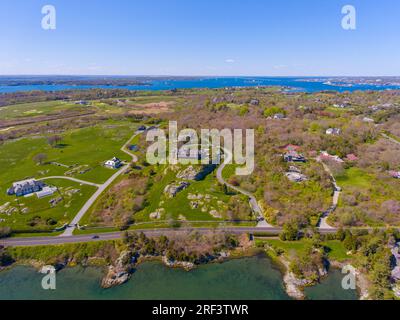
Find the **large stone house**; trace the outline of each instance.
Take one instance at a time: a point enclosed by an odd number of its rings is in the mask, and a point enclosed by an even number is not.
[[[7,190],[7,194],[9,195],[24,196],[33,193],[41,191],[45,185],[44,182],[35,180],[36,179],[29,179],[25,180],[16,182],[13,183],[12,187]]]

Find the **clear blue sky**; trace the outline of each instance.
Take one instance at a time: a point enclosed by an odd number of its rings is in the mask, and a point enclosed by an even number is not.
[[[263,76],[310,75],[400,75],[400,0],[187,0],[20,0],[0,0],[0,74],[110,74],[133,75],[259,75]],[[47,4],[55,5],[57,12],[57,30],[47,32],[41,28],[41,7]],[[353,31],[343,30],[341,26],[341,7],[347,4],[355,5],[357,12],[357,29]]]

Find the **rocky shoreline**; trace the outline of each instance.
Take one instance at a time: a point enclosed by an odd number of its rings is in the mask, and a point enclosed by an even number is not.
[[[302,300],[306,299],[304,292],[304,287],[315,285],[315,280],[307,279],[301,279],[297,277],[294,273],[290,271],[290,261],[282,256],[278,256],[278,260],[283,266],[285,270],[283,280],[287,294],[291,297],[297,300]],[[327,269],[318,270],[320,280],[328,274]]]
[[[304,288],[310,286],[315,285],[317,281],[328,275],[327,268],[321,268],[316,271],[318,279],[298,278],[290,269],[290,260],[282,255],[277,255],[268,249],[255,251],[249,242],[248,245],[228,251],[221,251],[215,254],[206,256],[200,261],[195,263],[186,261],[175,260],[164,255],[150,255],[148,254],[142,255],[135,251],[125,250],[120,253],[113,263],[107,263],[105,259],[97,258],[88,258],[79,263],[83,266],[97,266],[106,267],[106,271],[101,283],[102,288],[111,288],[123,284],[129,280],[137,267],[142,263],[148,261],[156,260],[162,263],[169,268],[181,268],[187,271],[191,271],[199,265],[214,262],[222,262],[228,259],[232,259],[255,255],[261,252],[266,253],[281,270],[285,289],[289,296],[297,300],[305,300]],[[356,282],[359,293],[359,300],[365,300],[369,299],[368,290],[369,286],[369,282],[365,275],[358,270],[356,274],[357,280]],[[33,259],[15,261],[15,265],[29,265],[40,271],[46,263]],[[77,263],[73,260],[66,260],[59,262],[55,265],[56,272],[66,267],[74,267]],[[335,261],[329,261],[331,267],[340,269],[346,264]],[[13,265],[0,269],[0,271],[7,269]]]
[[[356,285],[359,295],[359,300],[368,300],[370,299],[369,294],[369,289],[368,289],[370,285],[368,280],[365,274],[361,273],[360,271],[356,269]],[[338,269],[342,269],[345,265],[346,264],[336,261],[331,261],[331,266]]]
[[[305,287],[316,285],[315,281],[307,279],[299,279],[293,272],[289,271],[289,260],[281,256],[277,258],[279,263],[283,268],[283,274],[284,272],[283,280],[287,294],[291,297],[297,300],[302,300],[306,299],[304,292]],[[369,281],[364,274],[357,270],[356,271],[356,284],[359,295],[359,300],[369,300]],[[330,261],[330,267],[340,269],[346,264],[335,261]],[[325,269],[323,270],[319,270],[319,276],[321,280],[328,275],[328,271]]]
[[[102,288],[106,289],[123,284],[130,279],[131,276],[134,272],[136,267],[141,263],[148,261],[155,260],[160,261],[166,266],[172,268],[181,268],[186,271],[190,271],[197,267],[195,263],[184,261],[171,260],[164,256],[153,256],[149,255],[145,256],[134,256],[128,251],[124,251],[116,261],[115,265],[109,265],[107,273],[101,282]],[[213,262],[221,262],[229,257],[229,253],[225,252],[221,252],[216,255],[208,257],[207,260],[202,261],[202,264]]]
[[[170,260],[165,256],[142,256],[138,257],[133,255],[128,251],[123,251],[113,265],[107,265],[106,274],[101,281],[102,288],[106,289],[121,285],[127,282],[131,277],[138,265],[144,262],[157,260],[170,268],[181,268],[186,271],[190,271],[196,268],[198,265],[191,262],[181,261],[174,261]],[[290,261],[282,256],[272,256],[266,253],[281,270],[283,274],[283,281],[286,292],[291,298],[298,300],[305,300],[304,288],[309,286],[316,285],[315,281],[307,279],[299,279],[293,272],[289,271],[289,267]],[[217,255],[212,257],[201,264],[227,261],[227,259],[234,259],[256,254],[255,252],[241,251],[232,256],[230,252],[221,252]],[[369,283],[364,274],[357,270],[357,287],[360,300],[369,300],[368,290]],[[40,271],[46,264],[37,260],[18,261],[15,265],[29,265]],[[55,266],[56,270],[58,271],[66,267],[72,267],[75,265],[73,261],[66,261]],[[330,264],[331,267],[341,269],[345,264],[333,260]],[[105,264],[91,263],[88,260],[83,266],[101,266],[105,267]],[[326,270],[320,270],[320,277],[321,279],[329,274]],[[0,271],[6,270],[13,266],[0,268]]]

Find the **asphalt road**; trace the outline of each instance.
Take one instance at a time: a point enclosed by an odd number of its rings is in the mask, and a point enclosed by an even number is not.
[[[110,233],[104,233],[98,234],[94,239],[94,234],[65,236],[18,238],[12,238],[0,239],[0,246],[27,246],[50,245],[54,245],[72,243],[88,242],[110,240],[120,239],[123,233],[121,232],[112,232]],[[223,228],[190,228],[168,229],[139,229],[133,231],[142,232],[147,236],[151,237],[154,236],[167,235],[179,233],[186,233],[195,231],[201,233],[225,232],[234,234],[253,233],[266,233],[278,235],[283,229],[275,227],[227,227]],[[336,229],[319,229],[319,232],[323,234],[336,232]]]

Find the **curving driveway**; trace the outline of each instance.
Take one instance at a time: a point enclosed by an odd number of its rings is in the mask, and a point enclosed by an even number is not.
[[[330,229],[334,230],[335,228],[329,225],[327,221],[329,214],[333,212],[336,208],[338,204],[339,196],[340,198],[341,189],[337,184],[335,179],[331,171],[327,165],[320,160],[319,156],[316,160],[321,163],[324,169],[331,177],[334,187],[334,193],[332,201],[332,206],[326,211],[322,215],[318,224],[318,228],[321,229]]]
[[[76,182],[82,184],[88,185],[96,187],[101,187],[101,185],[99,184],[94,183],[78,179],[72,177],[62,176],[48,176],[50,177],[46,177],[38,179],[36,180],[41,180],[56,179],[64,179]]]
[[[224,160],[217,170],[216,176],[218,181],[222,184],[226,185],[230,188],[236,191],[245,195],[249,198],[249,202],[252,209],[258,216],[258,222],[257,227],[274,228],[274,227],[266,222],[261,209],[256,199],[253,194],[239,187],[233,185],[224,180],[222,173],[226,165],[231,162],[232,158],[232,154],[228,150],[221,148],[224,152],[225,156]]]
[[[66,228],[64,232],[60,237],[72,236],[75,229],[79,222],[101,194],[113,183],[115,179],[121,175],[129,166],[129,164],[127,164],[122,167],[114,174],[102,185],[96,185],[98,189],[89,199],[79,211],[72,221]],[[138,135],[143,132],[136,132],[123,146],[120,150],[132,157],[132,162],[137,162],[138,160],[137,156],[130,152],[126,148],[131,141]],[[90,184],[87,181],[86,184]]]

